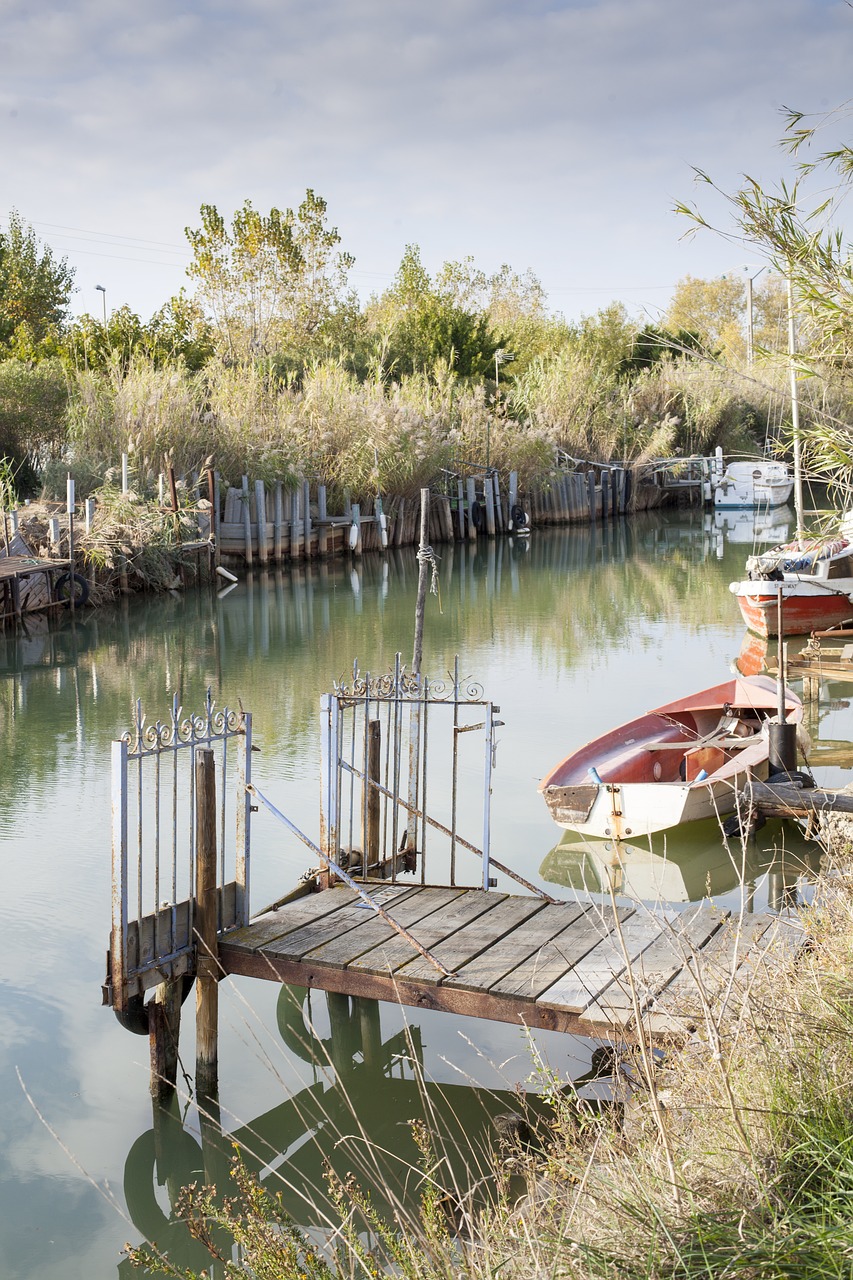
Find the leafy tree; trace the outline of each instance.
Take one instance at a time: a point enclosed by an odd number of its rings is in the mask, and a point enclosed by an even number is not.
[[[460,264],[447,264],[438,281],[433,283],[422,263],[418,246],[410,245],[406,248],[392,287],[370,306],[368,320],[376,336],[380,370],[398,376],[417,372],[429,374],[437,367],[450,367],[458,378],[478,380],[486,379],[494,367],[495,352],[505,344],[505,338],[493,331],[487,312],[468,308],[479,285],[454,274]]]
[[[31,364],[14,359],[0,361],[0,456],[10,461],[20,491],[32,490],[37,476],[46,463],[60,455],[66,436],[66,419],[69,391],[65,372],[59,359],[53,358]]]
[[[198,299],[211,314],[223,354],[230,359],[243,361],[274,353],[289,342],[307,340],[320,329],[345,287],[347,274],[354,261],[349,255],[336,251],[341,239],[336,228],[326,226],[326,202],[309,189],[297,212],[272,208],[267,216],[258,212],[248,199],[234,215],[229,229],[215,205],[201,205],[201,228],[185,230],[195,255],[187,273],[198,282]]]
[[[706,351],[714,355],[742,355],[745,350],[745,323],[746,289],[744,280],[728,274],[708,281],[688,275],[679,281],[665,316],[665,326],[671,332],[684,331],[696,334]]]
[[[39,346],[55,337],[66,321],[74,274],[66,259],[57,260],[50,247],[41,245],[31,227],[13,210],[10,216],[7,231],[0,233],[0,347],[13,354],[17,347],[24,356],[40,354]]]

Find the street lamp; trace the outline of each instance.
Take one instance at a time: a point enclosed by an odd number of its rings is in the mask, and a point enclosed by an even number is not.
[[[106,331],[107,325],[106,294],[106,288],[99,284],[95,286],[96,290],[102,293],[103,309],[103,318],[104,328]]]

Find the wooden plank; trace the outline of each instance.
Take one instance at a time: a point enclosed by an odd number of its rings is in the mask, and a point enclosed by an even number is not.
[[[613,927],[613,911],[609,908],[586,908],[582,917],[570,922],[566,928],[492,987],[492,993],[534,1001],[594,948]],[[634,914],[634,908],[626,907],[617,910],[620,921],[625,921]]]
[[[544,908],[544,902],[538,898],[507,897],[493,908],[456,932],[445,942],[432,948],[432,952],[445,968],[453,972],[503,940],[517,926]],[[419,955],[398,971],[402,980],[430,982],[440,981],[442,976],[433,964]]]
[[[309,921],[301,927],[291,931],[267,943],[264,949],[266,954],[281,954],[293,959],[301,959],[329,939],[340,936],[351,930],[356,930],[370,922],[376,913],[356,895],[351,903],[337,911]],[[387,910],[405,896],[416,891],[414,887],[400,885],[381,890],[382,898],[374,894]]]
[[[518,967],[520,963],[537,954],[545,944],[551,941],[571,923],[583,916],[585,908],[578,904],[557,905],[546,904],[538,913],[520,924],[497,945],[457,969],[456,977],[446,980],[445,985],[472,990],[488,990]]]
[[[569,1009],[578,1012],[586,1010],[606,986],[626,968],[626,961],[631,962],[660,936],[661,923],[637,911],[630,920],[620,925],[621,937],[614,931],[603,938],[576,964],[562,977],[538,997],[537,1003]]]
[[[729,913],[707,905],[697,910],[688,910],[641,955],[631,967],[641,1012],[655,997],[683,968],[688,959],[696,949],[700,949],[724,925]],[[584,1020],[589,1022],[624,1025],[634,1015],[634,1007],[626,976],[615,979],[584,1013]]]
[[[270,942],[301,927],[309,921],[317,919],[351,904],[359,898],[354,890],[340,886],[308,895],[286,904],[272,913],[229,935],[229,946],[254,952],[260,950]]]
[[[494,908],[506,895],[472,889],[463,892],[458,898],[420,922],[416,935],[420,944],[431,950],[478,916]],[[383,975],[393,973],[412,960],[412,947],[403,938],[396,938],[389,943],[379,945],[356,960],[349,967],[349,972],[360,971]]]
[[[399,939],[399,935],[380,917],[373,914],[371,919],[355,933],[351,930],[342,936],[331,939],[305,955],[307,959],[335,967],[344,968],[361,955],[379,946]],[[451,888],[443,889],[418,887],[402,901],[395,903],[391,914],[398,923],[409,929],[417,936],[419,932],[412,927],[432,913],[444,907],[465,891]]]

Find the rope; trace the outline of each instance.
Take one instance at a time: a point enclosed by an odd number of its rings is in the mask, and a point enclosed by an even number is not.
[[[443,613],[440,594],[440,584],[438,570],[438,558],[430,545],[422,545],[417,552],[417,559],[420,564],[425,564],[431,566],[431,571],[430,592],[438,597],[439,608],[439,612]]]

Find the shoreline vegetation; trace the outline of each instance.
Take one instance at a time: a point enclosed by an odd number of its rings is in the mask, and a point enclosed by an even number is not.
[[[446,1180],[448,1164],[426,1128],[413,1135],[421,1154],[419,1206],[413,1215],[400,1208],[391,1222],[377,1210],[357,1177],[328,1176],[336,1216],[323,1247],[300,1231],[276,1198],[276,1180],[287,1178],[286,1163],[260,1186],[235,1156],[228,1188],[185,1187],[179,1214],[227,1275],[352,1280],[361,1276],[397,1275],[413,1280],[551,1279],[696,1280],[720,1276],[767,1280],[795,1277],[849,1277],[853,1272],[853,1033],[853,863],[849,844],[838,852],[828,857],[811,904],[790,914],[793,943],[758,956],[735,974],[701,967],[679,1013],[689,1017],[693,1032],[663,1056],[646,1047],[597,1051],[610,1084],[609,1101],[593,1103],[540,1062],[538,1082],[550,1116],[534,1130],[519,1121],[495,1140],[491,1203],[479,1207]],[[198,1276],[148,1245],[129,1250],[135,1266],[175,1277]],[[230,1262],[235,1239],[241,1247],[240,1264]]]

